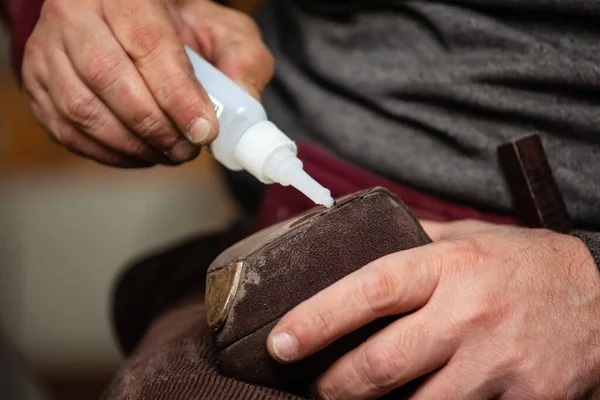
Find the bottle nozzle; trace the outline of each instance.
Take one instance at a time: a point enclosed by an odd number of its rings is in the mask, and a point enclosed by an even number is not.
[[[297,157],[295,144],[273,124],[267,121],[263,121],[253,126],[241,137],[236,149],[235,156],[241,166],[264,183],[271,183],[276,182],[284,186],[293,186],[314,202],[329,208],[334,205],[334,200],[331,196],[330,191],[322,186],[304,171],[302,163]]]
[[[329,208],[334,205],[334,200],[331,196],[330,191],[322,186],[304,171],[302,163],[296,156],[295,153],[288,148],[280,148],[272,154],[265,166],[264,170],[271,180],[285,186],[291,185],[305,195],[315,203]]]
[[[334,200],[331,196],[330,191],[322,186],[311,177],[301,168],[295,168],[287,171],[288,177],[287,175],[288,180],[292,186],[301,192],[314,202],[317,204],[323,205],[328,208],[332,207],[334,204]]]

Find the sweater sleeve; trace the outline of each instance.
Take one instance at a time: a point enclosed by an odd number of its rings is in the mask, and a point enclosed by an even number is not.
[[[598,267],[600,268],[600,232],[594,232],[582,230],[576,230],[572,234],[582,240],[587,246],[591,253]]]
[[[20,82],[21,74],[21,66],[26,42],[34,28],[39,17],[41,8],[44,0],[0,0],[0,15],[8,27],[10,37],[12,65],[16,74]]]

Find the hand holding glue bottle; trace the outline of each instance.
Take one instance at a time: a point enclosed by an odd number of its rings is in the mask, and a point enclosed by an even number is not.
[[[320,185],[303,170],[303,164],[297,157],[297,148],[294,142],[268,120],[265,110],[259,102],[190,48],[185,49],[194,69],[195,74],[213,103],[220,127],[219,136],[210,144],[210,149],[216,160],[228,168],[235,171],[245,170],[265,184],[278,183],[284,186],[291,185],[317,204],[330,208],[335,203],[328,190]]]

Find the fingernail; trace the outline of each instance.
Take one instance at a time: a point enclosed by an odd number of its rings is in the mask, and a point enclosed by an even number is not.
[[[181,141],[172,147],[170,151],[167,155],[174,161],[179,162],[183,162],[188,161],[196,157],[201,149],[186,141]]]
[[[186,135],[191,142],[197,144],[206,144],[206,142],[209,137],[212,124],[207,120],[203,118],[198,118],[192,122],[188,129],[187,135]]]
[[[273,353],[279,360],[284,361],[293,361],[298,355],[298,345],[297,341],[295,337],[287,333],[279,333],[272,337],[270,345],[271,349]]]

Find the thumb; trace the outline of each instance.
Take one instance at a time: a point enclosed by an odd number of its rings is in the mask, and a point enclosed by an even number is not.
[[[420,222],[425,231],[434,242],[449,239],[465,236],[484,231],[497,227],[499,225],[478,220],[470,219],[450,222],[441,222],[422,220]]]

